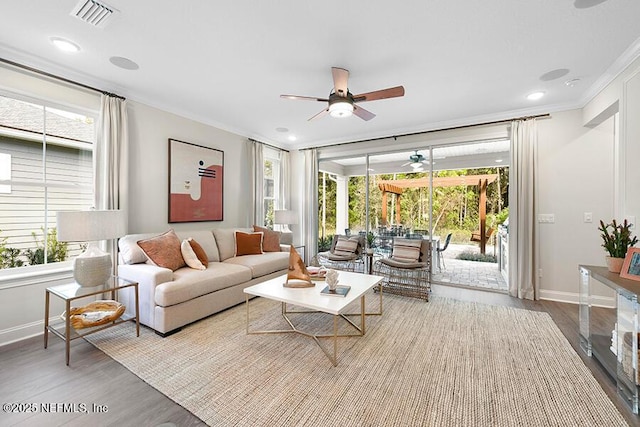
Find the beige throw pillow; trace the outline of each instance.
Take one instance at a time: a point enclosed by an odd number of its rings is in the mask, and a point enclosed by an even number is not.
[[[264,252],[280,252],[280,237],[281,233],[273,230],[255,225],[253,225],[254,232],[264,232],[262,247]]]
[[[154,264],[158,266],[170,269],[174,271],[186,265],[182,256],[181,247],[181,241],[172,229],[161,235],[148,239],[137,241],[138,245],[145,253],[150,261]]]
[[[359,240],[357,236],[346,237],[344,236],[339,236],[334,249],[334,255],[349,256],[354,255],[357,249],[358,244]]]
[[[199,270],[205,270],[206,268],[200,260],[193,249],[190,243],[190,239],[184,239],[181,244],[181,252],[184,259],[187,265],[191,268]]]
[[[409,263],[413,263],[418,262],[420,255],[420,249],[422,244],[422,240],[418,239],[408,239],[396,238],[393,242],[393,246],[391,259],[401,262]]]

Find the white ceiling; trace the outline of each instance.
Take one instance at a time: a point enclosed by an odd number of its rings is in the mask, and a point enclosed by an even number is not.
[[[415,0],[400,2],[365,0],[308,2],[296,0],[266,1],[231,1],[109,0],[105,3],[119,11],[104,28],[95,28],[70,15],[78,0],[3,0],[0,9],[0,56],[68,78],[252,138],[287,148],[314,146],[407,133],[581,107],[640,53],[640,2],[636,0],[549,0],[527,1],[499,0]],[[367,122],[355,117],[337,119],[327,116],[312,122],[306,120],[324,108],[319,102],[280,99],[280,93],[327,97],[332,88],[331,66],[350,69],[349,90],[355,94],[400,85],[405,86],[406,96],[360,104],[378,116]],[[53,48],[49,38],[65,37],[82,47],[79,53],[65,54]],[[113,56],[125,57],[140,65],[136,72],[116,67],[108,59]],[[542,89],[547,95],[539,101],[528,101],[525,95]],[[569,70],[562,77],[552,78],[561,69]],[[580,79],[574,86],[566,86],[566,80]],[[294,144],[288,140],[290,134],[298,138]]]

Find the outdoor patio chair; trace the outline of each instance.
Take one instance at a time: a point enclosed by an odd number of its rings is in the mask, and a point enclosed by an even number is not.
[[[438,263],[438,267],[439,271],[443,271],[440,265],[442,262],[442,266],[446,267],[444,260],[443,253],[447,248],[451,240],[452,234],[453,233],[450,233],[446,236],[444,246],[440,248],[440,247],[436,248],[437,254]]]
[[[318,263],[322,266],[328,269],[333,269],[347,271],[364,272],[364,261],[363,256],[366,238],[362,235],[353,235],[349,236],[339,235],[334,235],[332,242],[331,249],[325,252],[321,252],[317,254]]]
[[[391,258],[384,258],[376,261],[374,265],[374,274],[385,277],[381,283],[383,292],[419,298],[428,301],[431,288],[431,241],[427,239],[416,240],[414,239],[394,238]]]

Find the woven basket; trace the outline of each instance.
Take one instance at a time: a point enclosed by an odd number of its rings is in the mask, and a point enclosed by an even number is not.
[[[70,309],[70,322],[74,329],[79,329],[103,325],[116,320],[125,312],[126,307],[122,304],[113,300],[98,300],[81,307]]]

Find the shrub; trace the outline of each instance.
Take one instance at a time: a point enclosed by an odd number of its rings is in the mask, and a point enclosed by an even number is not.
[[[329,235],[325,237],[320,237],[318,241],[318,251],[320,252],[324,252],[330,250],[333,239],[333,235]]]
[[[497,263],[497,260],[496,256],[489,254],[483,254],[469,251],[465,251],[460,253],[457,257],[457,259],[472,261],[480,262]]]
[[[68,253],[68,244],[65,242],[59,242],[57,239],[57,230],[53,228],[48,231],[46,238],[47,254],[47,263],[60,262],[66,260]],[[32,235],[36,243],[36,250],[28,249],[25,251],[25,255],[29,261],[30,266],[31,265],[45,264],[44,256],[45,252],[44,248],[45,242],[39,242],[34,231]],[[44,235],[44,228],[41,229]]]

